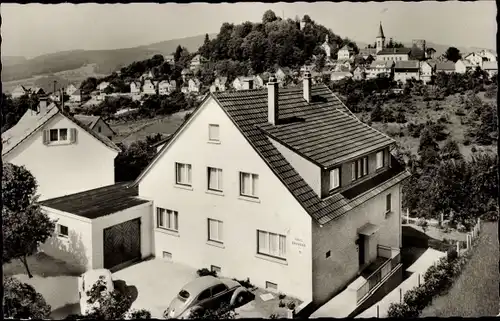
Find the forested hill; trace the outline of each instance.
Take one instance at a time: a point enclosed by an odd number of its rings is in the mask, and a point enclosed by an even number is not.
[[[284,67],[297,67],[303,65],[314,55],[319,55],[323,52],[320,45],[325,41],[327,34],[330,43],[339,49],[346,44],[351,44],[357,52],[357,45],[349,39],[340,37],[327,28],[314,22],[307,14],[302,19],[307,23],[301,31],[299,18],[291,19],[284,19],[277,17],[273,11],[269,10],[264,13],[260,23],[245,22],[237,25],[228,23],[223,23],[217,36],[211,40],[206,35],[204,43],[198,51],[202,56],[213,62],[224,60],[230,60],[242,62],[248,62],[250,68],[257,73],[270,69],[277,65]],[[336,54],[335,50],[332,55]]]

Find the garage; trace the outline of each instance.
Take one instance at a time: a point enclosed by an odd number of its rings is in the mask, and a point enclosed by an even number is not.
[[[90,269],[105,268],[116,271],[152,255],[152,202],[139,198],[137,188],[129,187],[128,183],[119,183],[113,185],[47,200],[40,203],[43,211],[47,213],[49,217],[57,221],[54,235],[45,243],[41,246],[41,250],[56,258],[78,266],[84,271]]]

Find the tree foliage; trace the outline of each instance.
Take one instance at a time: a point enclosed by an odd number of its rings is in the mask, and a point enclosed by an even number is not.
[[[3,314],[5,319],[48,319],[51,312],[51,306],[47,304],[47,303],[40,293],[37,293],[35,289],[31,285],[23,283],[16,279],[11,277],[5,277],[3,280]]]
[[[27,257],[37,252],[39,245],[43,243],[53,234],[55,226],[55,221],[51,220],[46,214],[41,211],[40,205],[36,203],[36,180],[24,167],[15,165],[8,163],[4,163],[2,177],[2,196],[4,203],[2,208],[3,232],[3,259],[4,263],[9,262],[14,259],[19,259],[25,267],[28,275],[31,279],[32,276],[27,263]]]
[[[449,47],[444,54],[445,58],[453,62],[456,62],[462,58],[459,50],[455,47]]]
[[[14,126],[29,109],[36,110],[38,103],[38,98],[34,95],[30,96],[26,95],[16,98],[12,98],[12,97],[2,93],[1,109],[1,123],[2,121],[1,130],[2,133]]]

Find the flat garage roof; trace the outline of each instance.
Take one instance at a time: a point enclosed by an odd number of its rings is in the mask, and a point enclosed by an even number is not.
[[[150,201],[138,198],[138,187],[129,187],[132,182],[124,182],[112,185],[86,191],[46,200],[40,202],[41,205],[47,207],[70,213],[90,219],[94,219],[133,207],[149,202]]]

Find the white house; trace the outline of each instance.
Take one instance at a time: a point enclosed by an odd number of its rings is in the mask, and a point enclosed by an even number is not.
[[[331,81],[338,81],[347,78],[352,78],[353,76],[353,74],[347,71],[348,72],[342,71],[334,71],[330,73],[330,77]]]
[[[136,95],[140,94],[141,90],[141,83],[137,81],[132,81],[130,84],[130,91],[132,95]]]
[[[388,61],[406,61],[410,59],[411,49],[409,48],[385,48],[377,52],[376,57],[377,60]]]
[[[338,60],[349,60],[353,58],[354,54],[354,50],[351,46],[347,45],[345,45],[338,51],[337,56]]]
[[[357,80],[361,80],[366,78],[366,69],[364,67],[358,66],[354,69],[353,74],[353,79]]]
[[[190,69],[193,70],[197,68],[202,64],[206,62],[207,60],[199,54],[198,54],[193,57],[190,63]]]
[[[189,80],[188,85],[188,91],[191,93],[196,93],[200,92],[201,88],[201,82],[200,80],[196,78],[193,78]]]
[[[104,91],[110,84],[109,82],[101,82],[97,87],[98,90],[100,91]]]
[[[396,61],[394,67],[394,80],[402,82],[403,84],[407,82],[407,80],[411,79],[420,80],[420,66],[418,60],[411,60],[407,61]]]
[[[150,69],[150,71],[143,73],[139,79],[141,81],[143,81],[147,79],[153,79],[154,77],[153,73]]]
[[[332,54],[336,49],[336,44],[332,44],[329,42],[329,38],[327,33],[325,40],[325,41],[321,46],[321,47],[325,53],[327,59],[330,58],[331,58]]]
[[[198,268],[204,267],[219,271],[220,275],[242,279],[248,278],[257,286],[288,294],[307,302],[323,303],[350,284],[358,286],[346,300],[356,305],[369,296],[366,291],[381,285],[389,275],[400,273],[399,252],[401,245],[401,182],[410,174],[390,155],[389,148],[395,143],[392,139],[359,121],[325,85],[312,86],[310,76],[304,78],[304,85],[279,90],[276,78],[270,78],[267,89],[260,90],[210,93],[191,116],[161,149],[135,182],[140,198],[152,202],[153,226],[151,230],[153,253],[156,257]],[[384,263],[382,279],[362,280],[375,261]],[[323,97],[319,102],[313,98],[319,95]],[[327,150],[316,146],[330,146]]]
[[[166,80],[159,82],[158,87],[159,95],[168,95],[173,92],[176,88],[176,81],[174,80],[170,81]]]
[[[164,61],[168,63],[173,65],[175,62],[174,55],[165,55],[164,57]]]
[[[227,77],[217,77],[214,81],[210,88],[210,92],[223,91],[227,90],[226,89],[227,81]]]
[[[116,134],[108,124],[99,116],[85,115],[77,114],[73,116],[81,123],[101,135],[106,137],[111,140],[114,135]]]
[[[489,77],[493,77],[493,76],[498,74],[498,66],[497,61],[485,61],[483,64],[483,65],[482,69],[488,73]]]
[[[261,88],[265,87],[267,83],[270,76],[271,75],[267,72],[264,73],[255,75],[253,78],[253,88]]]
[[[72,94],[78,90],[78,88],[72,84],[68,85],[65,91],[66,95],[70,96],[70,98]]]
[[[455,72],[463,74],[474,69],[474,67],[469,61],[465,60],[458,60],[455,64]]]
[[[287,67],[278,67],[276,71],[275,76],[280,84],[280,85],[284,83],[285,82],[287,78],[293,77],[293,73],[291,69]]]
[[[469,62],[471,65],[476,66],[482,67],[483,61],[484,60],[486,60],[487,59],[483,57],[476,53],[472,52],[464,57],[463,59]]]
[[[367,78],[371,79],[376,78],[380,76],[389,77],[393,74],[394,61],[390,60],[388,61],[374,61],[372,62],[367,70]]]
[[[249,77],[239,76],[241,77],[236,77],[232,84],[233,88],[237,90],[246,90],[253,89],[254,78],[253,77]]]
[[[55,104],[47,105],[47,99],[41,99],[37,111],[28,110],[15,126],[2,134],[3,147],[2,154],[3,161],[12,163],[19,166],[23,165],[33,174],[39,185],[38,192],[41,196],[40,200],[61,196],[103,186],[114,184],[114,160],[120,149],[106,137],[89,129],[73,117],[62,112]]]
[[[148,79],[146,79],[143,84],[142,89],[143,94],[152,95],[158,94],[157,93],[157,89],[154,82],[152,80]]]
[[[15,87],[11,93],[12,98],[18,98],[24,95],[28,94],[28,90],[23,86],[21,85],[19,85]]]
[[[82,94],[80,90],[81,89],[77,89],[71,93],[70,97],[70,101],[73,102],[82,102]]]
[[[484,58],[488,61],[492,61],[496,62],[497,60],[497,55],[491,51],[489,50],[482,50],[477,53],[478,55],[483,57]]]
[[[426,61],[422,61],[421,63],[420,61],[420,78],[423,82],[427,84],[427,83],[431,82],[434,75],[435,68],[435,64],[430,63]]]

